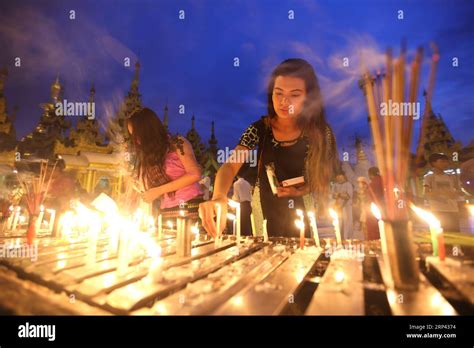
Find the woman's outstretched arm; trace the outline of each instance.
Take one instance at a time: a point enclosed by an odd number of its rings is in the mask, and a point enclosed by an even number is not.
[[[227,195],[230,188],[232,186],[233,180],[244,163],[243,159],[248,158],[248,148],[240,145],[237,145],[234,153],[240,154],[238,156],[228,159],[219,169],[216,176],[212,200],[200,204],[199,211],[203,226],[210,235],[216,236],[216,225],[214,218],[216,215],[216,204],[220,204],[222,209],[221,220],[220,224],[221,228],[220,234],[224,228],[227,216]]]

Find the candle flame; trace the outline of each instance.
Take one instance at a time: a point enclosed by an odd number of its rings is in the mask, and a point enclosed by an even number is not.
[[[471,216],[474,216],[474,205],[469,205],[467,206]]]
[[[304,228],[304,222],[302,222],[302,221],[298,219],[299,220],[295,220],[295,224],[299,229]]]
[[[334,276],[334,278],[337,283],[341,283],[343,282],[345,278],[345,274],[343,270],[338,269],[335,273]]]
[[[229,199],[228,202],[229,206],[233,208],[238,208],[240,205],[240,203],[235,201],[231,199]]]
[[[303,218],[303,214],[302,210],[298,209],[297,208],[296,212],[298,216],[298,217]]]
[[[331,208],[329,209],[329,213],[332,219],[336,221],[338,221],[338,216],[335,210]]]
[[[377,205],[376,204],[372,202],[371,205],[371,211],[373,215],[374,215],[377,220],[381,220],[382,216],[381,217],[381,212]]]
[[[311,219],[315,219],[315,213],[313,211],[309,211],[307,214],[310,220]]]
[[[180,216],[183,217],[185,216],[185,214],[184,210],[180,210],[179,213]]]
[[[410,206],[413,211],[421,218],[427,223],[431,226],[429,227],[441,228],[441,225],[439,220],[430,212],[424,210],[412,204]]]
[[[167,225],[171,230],[173,227],[173,222],[169,220],[167,221]]]

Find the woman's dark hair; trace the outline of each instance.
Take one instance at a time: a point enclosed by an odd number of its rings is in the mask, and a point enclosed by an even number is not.
[[[370,167],[368,170],[368,175],[371,176],[380,176],[380,172],[378,167]]]
[[[326,121],[324,107],[319,84],[314,69],[305,59],[292,58],[284,61],[277,66],[272,73],[269,81],[267,94],[268,114],[271,119],[277,117],[273,104],[272,96],[276,78],[279,76],[289,76],[303,79],[305,83],[306,93],[306,97],[302,111],[297,117],[297,124],[304,134],[308,137],[309,143],[309,151],[306,158],[305,169],[311,191],[326,194],[328,190],[329,183],[335,172],[339,167],[335,137],[330,127]]]
[[[143,179],[143,184],[146,189],[162,185],[170,181],[164,170],[164,163],[166,155],[172,148],[171,140],[169,135],[159,118],[150,108],[142,108],[131,115],[126,121],[126,127],[131,126],[132,132],[130,135],[131,142],[136,156],[135,168],[137,175]]]

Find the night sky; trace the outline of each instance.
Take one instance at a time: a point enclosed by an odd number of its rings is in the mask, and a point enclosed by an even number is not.
[[[266,112],[266,84],[271,70],[283,59],[300,56],[312,63],[319,78],[329,121],[335,131],[340,149],[353,143],[354,133],[369,138],[364,97],[357,84],[361,56],[372,70],[383,65],[385,48],[392,45],[397,56],[402,38],[407,37],[409,62],[419,44],[426,49],[419,97],[428,79],[430,41],[436,42],[441,54],[433,101],[434,112],[442,114],[454,137],[465,145],[472,141],[472,124],[474,108],[474,23],[474,1],[399,1],[379,0],[355,1],[344,0],[322,1],[245,0],[225,1],[218,0],[174,1],[155,0],[35,1],[3,1],[0,5],[0,65],[9,69],[6,91],[9,112],[17,104],[19,109],[16,125],[19,138],[30,132],[38,121],[41,111],[39,104],[49,100],[50,86],[58,73],[65,88],[65,98],[71,101],[87,101],[91,82],[95,83],[97,112],[103,122],[114,113],[129,88],[136,59],[141,63],[140,91],[145,105],[155,110],[161,118],[166,101],[169,107],[171,131],[185,134],[190,126],[192,113],[196,115],[196,125],[204,141],[209,139],[211,120],[216,121],[216,135],[220,146],[234,146],[245,128]],[[125,57],[131,57],[132,66],[127,68],[122,64]],[[21,57],[22,67],[14,67],[14,57]],[[349,57],[350,67],[342,67],[342,57]],[[459,57],[459,67],[452,67],[452,57]],[[69,20],[69,10],[76,11],[76,20]],[[404,20],[397,19],[397,10],[404,10]],[[183,116],[177,112],[181,103],[187,112]],[[179,20],[179,10],[185,10],[185,20]],[[288,20],[289,10],[294,10],[295,20]],[[234,67],[234,57],[240,58],[240,67]],[[415,121],[416,137],[420,122]]]

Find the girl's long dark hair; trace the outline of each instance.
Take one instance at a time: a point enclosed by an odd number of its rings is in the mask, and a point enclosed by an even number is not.
[[[309,143],[309,150],[306,158],[305,169],[305,173],[309,183],[312,192],[317,192],[321,195],[327,194],[330,180],[339,166],[339,161],[337,153],[336,141],[331,128],[326,121],[324,108],[319,83],[313,68],[308,62],[302,59],[292,58],[284,61],[277,66],[272,73],[269,82],[267,96],[268,114],[271,119],[277,117],[273,104],[272,98],[275,80],[279,76],[288,76],[300,78],[304,80],[306,89],[306,98],[302,112],[297,117],[297,123],[303,134],[307,136]]]
[[[142,108],[131,115],[126,121],[126,126],[131,125],[132,129],[132,134],[130,134],[131,142],[136,156],[135,169],[137,175],[143,179],[144,187],[147,189],[165,184],[170,181],[164,170],[164,164],[167,153],[172,149],[171,139],[166,129],[156,114],[150,108]]]

